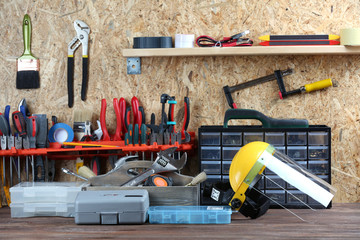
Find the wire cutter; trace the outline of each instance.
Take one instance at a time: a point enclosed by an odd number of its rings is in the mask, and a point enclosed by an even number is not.
[[[82,78],[81,99],[85,102],[88,80],[88,44],[90,29],[87,24],[80,20],[74,20],[74,27],[76,31],[77,35],[69,42],[68,47],[68,82],[67,80],[68,88],[68,105],[70,108],[73,107],[74,101],[74,61],[74,53],[78,47],[82,44],[82,55],[83,59]]]

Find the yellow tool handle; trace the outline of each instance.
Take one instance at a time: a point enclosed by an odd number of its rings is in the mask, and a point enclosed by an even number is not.
[[[327,87],[333,86],[332,85],[332,81],[330,77],[329,79],[327,79],[315,82],[310,84],[306,84],[304,87],[306,92],[310,92],[326,88]]]
[[[79,168],[83,166],[84,166],[84,160],[82,158],[78,157],[76,160],[76,173],[79,174]]]
[[[80,143],[68,142],[64,142],[61,144],[71,146],[86,146],[101,147],[118,147],[120,146],[110,145],[94,144]]]

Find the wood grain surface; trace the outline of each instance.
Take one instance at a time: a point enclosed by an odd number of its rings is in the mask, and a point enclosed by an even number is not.
[[[232,222],[228,225],[157,225],[153,224],[135,225],[76,225],[73,218],[49,217],[23,218],[14,219],[10,217],[10,208],[0,208],[0,239],[108,239],[112,238],[133,239],[359,239],[360,233],[360,204],[334,204],[332,209],[314,211],[307,209],[297,209],[291,210],[308,222],[303,222],[286,211],[282,209],[270,209],[265,215],[258,219],[253,220],[247,219],[239,213],[232,214]]]

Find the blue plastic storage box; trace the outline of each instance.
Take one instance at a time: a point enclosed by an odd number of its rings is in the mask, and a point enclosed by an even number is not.
[[[226,206],[151,206],[148,211],[149,217],[149,223],[154,224],[230,224],[232,211],[230,207]]]

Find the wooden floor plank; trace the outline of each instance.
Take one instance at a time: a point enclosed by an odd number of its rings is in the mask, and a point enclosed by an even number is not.
[[[308,222],[304,222],[282,209],[270,209],[265,215],[260,218],[255,220],[247,219],[237,212],[232,215],[232,223],[228,225],[155,225],[151,224],[137,225],[76,225],[73,218],[51,217],[21,218],[10,218],[10,209],[7,207],[0,209],[0,227],[1,239],[12,239],[16,238],[29,239],[103,239],[114,238],[137,239],[184,239],[188,238],[205,239],[217,239],[221,238],[230,239],[336,239],[360,239],[360,203],[354,204],[334,204],[333,209],[320,210],[314,211],[307,209],[293,209],[292,211],[306,220]]]

